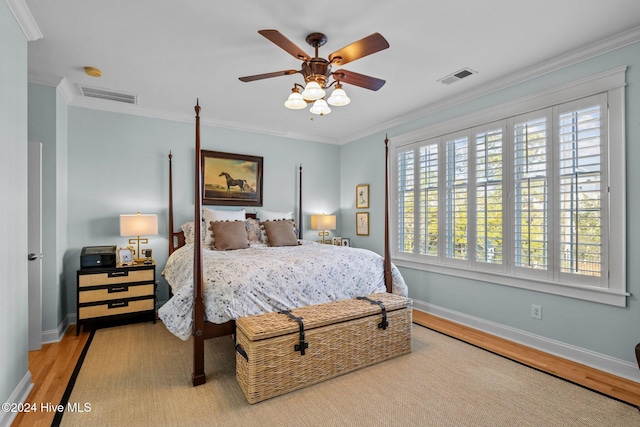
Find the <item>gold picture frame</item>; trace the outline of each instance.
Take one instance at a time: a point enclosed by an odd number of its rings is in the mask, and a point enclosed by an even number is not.
[[[203,150],[201,150],[202,172],[201,180],[203,204],[209,205],[258,206],[263,206],[263,157]]]
[[[369,236],[369,212],[356,212],[356,235],[363,236]]]
[[[364,209],[369,208],[369,184],[360,184],[356,186],[356,208],[360,209]]]

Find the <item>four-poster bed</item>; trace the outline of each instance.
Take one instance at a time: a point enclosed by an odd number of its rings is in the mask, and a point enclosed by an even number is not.
[[[237,318],[264,312],[285,310],[319,303],[363,296],[386,291],[406,296],[407,288],[399,272],[390,262],[388,246],[388,212],[385,212],[385,258],[364,249],[345,248],[302,241],[302,167],[299,172],[298,240],[294,244],[283,247],[259,243],[247,249],[220,251],[203,249],[203,235],[209,227],[201,227],[203,215],[202,196],[202,166],[200,132],[200,107],[197,103],[195,127],[194,225],[192,243],[185,236],[184,231],[176,231],[173,215],[172,153],[169,154],[169,257],[164,275],[171,286],[172,297],[159,311],[159,315],[169,330],[183,339],[188,339],[184,334],[193,335],[193,365],[192,382],[194,386],[206,383],[204,365],[204,339],[235,334]],[[269,276],[278,285],[265,291],[265,276]],[[388,205],[388,184],[385,184],[385,206]],[[234,305],[245,293],[250,299]],[[388,157],[388,140],[385,139],[385,157]],[[255,281],[260,283],[259,290],[254,289]],[[246,213],[247,218],[255,218],[255,214]],[[266,274],[262,272],[269,268],[274,270]],[[226,281],[230,284],[230,288],[224,288]],[[338,275],[329,278],[329,273]],[[316,267],[314,261],[322,266]]]

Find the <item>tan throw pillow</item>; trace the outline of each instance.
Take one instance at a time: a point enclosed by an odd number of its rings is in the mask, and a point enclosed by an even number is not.
[[[295,227],[292,220],[277,220],[275,221],[266,221],[262,223],[262,225],[266,233],[268,242],[270,246],[278,247],[281,246],[298,246],[298,241],[295,230]]]
[[[249,247],[248,239],[244,221],[226,221],[222,222],[218,221],[211,221],[210,226],[214,239],[213,248],[220,251],[240,249],[244,249]]]

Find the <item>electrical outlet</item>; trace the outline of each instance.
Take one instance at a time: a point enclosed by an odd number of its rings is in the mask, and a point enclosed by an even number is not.
[[[542,306],[538,305],[532,304],[531,309],[531,317],[535,319],[541,320],[542,318]]]

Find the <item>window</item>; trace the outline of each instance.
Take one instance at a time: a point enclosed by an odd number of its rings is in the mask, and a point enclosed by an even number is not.
[[[398,265],[623,306],[627,297],[624,267],[624,95],[618,72],[594,77],[589,83],[556,89],[519,103],[514,103],[425,130],[420,134],[407,135],[392,143],[395,155],[392,159],[396,208],[392,210],[397,224],[392,237],[394,262]],[[608,165],[615,158],[620,169],[610,171]],[[472,124],[480,118],[493,119],[485,125]],[[594,94],[588,92],[598,85],[606,89]],[[531,108],[536,104],[550,105],[543,108]],[[564,102],[562,96],[572,96],[571,101]],[[420,138],[442,131],[435,137]],[[471,126],[456,129],[462,123]]]

